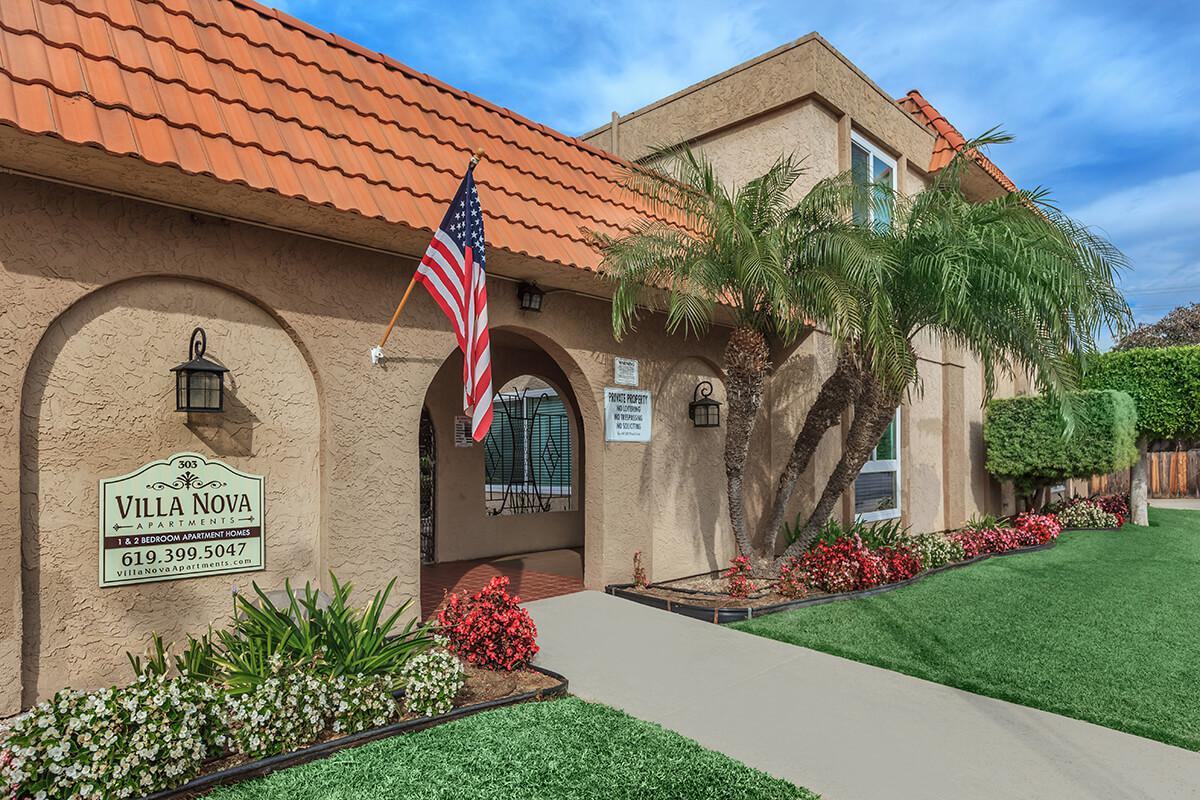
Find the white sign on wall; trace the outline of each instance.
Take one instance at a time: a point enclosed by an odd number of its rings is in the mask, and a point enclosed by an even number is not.
[[[605,391],[605,423],[606,441],[650,442],[652,416],[650,391],[607,387]]]
[[[455,447],[460,448],[470,448],[474,443],[472,432],[472,420],[471,416],[459,415],[454,418],[454,438]]]
[[[621,386],[637,386],[639,382],[638,368],[639,364],[637,360],[625,358],[617,357],[614,360],[614,382]]]
[[[178,453],[165,460],[151,462],[130,473],[100,481],[99,536],[99,584],[106,587],[264,569],[264,479],[194,453]]]

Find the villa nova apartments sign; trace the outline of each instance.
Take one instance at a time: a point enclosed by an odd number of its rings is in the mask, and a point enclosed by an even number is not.
[[[264,502],[264,477],[241,472],[223,463],[191,453],[178,453],[165,460],[151,462],[123,476],[100,480],[99,586],[106,587],[201,576],[260,570],[264,564],[263,524]]]

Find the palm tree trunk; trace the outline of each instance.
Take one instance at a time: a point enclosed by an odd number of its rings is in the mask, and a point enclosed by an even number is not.
[[[757,331],[747,327],[735,329],[729,340],[725,354],[726,396],[728,408],[724,454],[730,519],[736,545],[740,555],[753,559],[754,554],[746,520],[744,485],[745,467],[755,420],[763,402],[763,389],[770,364],[765,337]]]
[[[840,422],[842,414],[851,404],[857,392],[860,377],[857,363],[849,353],[842,353],[833,373],[826,379],[808,412],[803,426],[796,438],[789,458],[780,476],[772,507],[760,530],[765,559],[774,559],[779,532],[784,524],[787,506],[793,494],[799,478],[807,468],[813,455],[827,431]]]
[[[831,514],[838,500],[855,479],[894,416],[899,399],[891,396],[870,376],[864,376],[864,385],[855,404],[855,415],[850,427],[841,458],[831,474],[819,500],[795,542],[790,545],[778,561],[797,556],[805,552]]]
[[[1148,526],[1148,502],[1149,468],[1148,438],[1142,435],[1137,442],[1139,457],[1131,472],[1130,491],[1130,507],[1131,521],[1134,525],[1143,526]]]

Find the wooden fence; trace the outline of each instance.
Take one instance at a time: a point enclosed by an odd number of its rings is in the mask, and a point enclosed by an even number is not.
[[[1163,451],[1149,453],[1149,493],[1151,498],[1200,497],[1200,448],[1189,450]],[[1130,470],[1124,470],[1107,475],[1093,476],[1089,481],[1089,494],[1127,493],[1129,489]]]

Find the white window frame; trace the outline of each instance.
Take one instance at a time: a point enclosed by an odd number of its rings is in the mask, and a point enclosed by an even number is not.
[[[853,146],[857,145],[866,150],[872,161],[869,165],[868,173],[873,183],[875,171],[873,160],[879,160],[891,168],[891,190],[896,191],[898,186],[897,161],[856,131],[851,130],[851,137],[852,148],[851,157],[851,165],[853,165]],[[874,223],[874,209],[873,206],[867,208],[868,224]]]
[[[870,522],[900,518],[902,511],[902,480],[901,417],[900,410],[898,407],[893,420],[894,428],[894,446],[896,458],[892,459],[873,459],[866,462],[858,474],[887,472],[894,473],[895,491],[895,508],[870,512],[864,512],[856,514],[856,521]],[[876,454],[873,448],[872,455]]]

